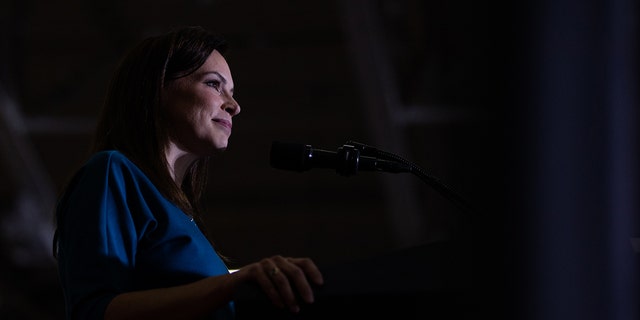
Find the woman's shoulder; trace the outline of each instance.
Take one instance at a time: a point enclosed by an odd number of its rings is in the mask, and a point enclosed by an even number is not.
[[[64,203],[69,196],[81,194],[80,198],[85,197],[90,197],[91,194],[98,194],[105,191],[105,188],[122,188],[123,183],[107,183],[107,181],[123,182],[125,176],[131,176],[130,173],[138,171],[130,160],[121,152],[114,150],[106,150],[93,153],[88,158],[73,175],[65,187],[60,203]]]
[[[101,168],[130,167],[135,166],[131,160],[127,156],[121,152],[117,150],[102,150],[104,151],[99,151],[91,155],[83,167],[88,168],[93,168],[97,167]]]
[[[126,176],[139,178],[147,177],[125,154],[117,150],[104,150],[93,153],[81,167],[78,174],[85,177],[91,177],[94,179],[100,177],[110,179],[107,177],[122,177]]]
[[[86,162],[81,166],[72,179],[69,185],[77,187],[77,185],[106,187],[117,188],[121,189],[131,185],[152,185],[152,183],[139,167],[138,167],[122,152],[115,150],[105,150],[96,152],[90,156]]]

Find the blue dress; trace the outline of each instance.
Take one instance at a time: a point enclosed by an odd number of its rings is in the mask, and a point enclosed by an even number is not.
[[[65,300],[67,319],[102,319],[107,305],[119,293],[186,284],[206,277],[230,273],[228,269],[196,224],[180,209],[163,196],[140,169],[118,151],[103,151],[96,154],[83,166],[58,204],[58,269]],[[234,306],[232,301],[227,306],[216,311],[210,319],[232,319],[234,315]]]

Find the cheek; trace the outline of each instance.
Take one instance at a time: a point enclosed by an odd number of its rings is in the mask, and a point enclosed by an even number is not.
[[[206,111],[204,107],[203,100],[192,94],[184,94],[172,96],[170,100],[167,100],[166,109],[165,109],[168,116],[168,122],[177,121],[186,121],[191,122],[195,120],[199,117],[204,116]]]
[[[210,123],[214,117],[215,110],[210,109],[215,107],[217,98],[205,90],[200,90],[196,87],[177,86],[167,90],[164,98],[166,108],[165,109],[167,116],[168,127],[173,127],[173,130],[178,130],[183,133],[187,130],[194,131],[204,130]]]
[[[186,134],[189,132],[197,138],[202,138],[207,137],[211,134],[211,130],[213,125],[211,113],[208,110],[204,105],[183,105],[183,110],[178,110],[175,119],[177,128],[182,132]]]

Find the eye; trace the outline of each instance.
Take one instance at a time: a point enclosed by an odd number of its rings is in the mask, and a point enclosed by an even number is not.
[[[221,82],[218,80],[208,80],[204,82],[207,86],[211,87],[215,90],[220,94],[222,93],[222,91]]]

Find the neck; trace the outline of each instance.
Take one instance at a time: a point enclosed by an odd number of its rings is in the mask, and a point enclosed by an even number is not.
[[[170,146],[166,149],[165,154],[169,168],[171,176],[175,182],[179,187],[181,186],[185,176],[186,172],[189,167],[197,158],[197,156],[191,153],[189,153],[179,148],[174,144],[170,144]]]

